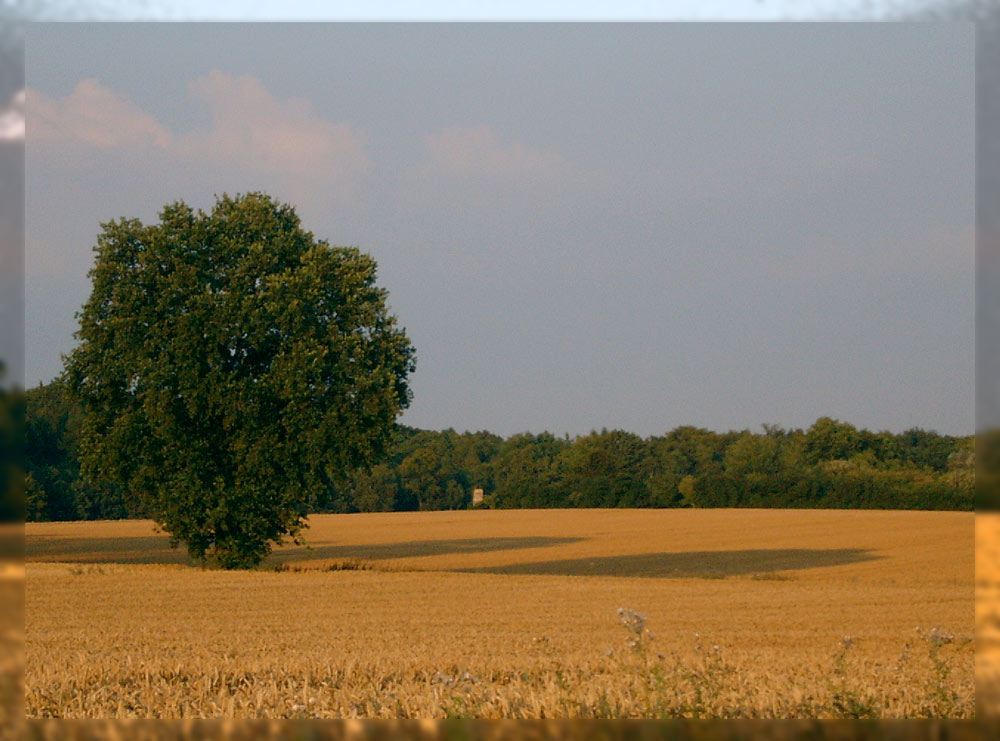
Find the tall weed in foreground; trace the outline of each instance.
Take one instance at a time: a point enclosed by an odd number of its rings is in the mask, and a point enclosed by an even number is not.
[[[652,651],[653,634],[648,628],[645,614],[619,607],[618,615],[628,632],[627,645],[632,657],[618,663],[623,685],[634,684],[642,688],[642,701],[630,706],[628,716],[640,705],[642,717],[673,718],[725,718],[800,717],[870,719],[900,716],[886,710],[891,706],[898,707],[902,699],[911,710],[906,717],[925,718],[972,718],[975,697],[970,683],[963,684],[954,674],[959,653],[970,646],[972,637],[959,638],[938,626],[929,630],[915,628],[917,639],[908,641],[894,669],[868,665],[857,649],[855,636],[843,636],[833,653],[824,696],[807,696],[799,701],[773,699],[766,708],[744,677],[747,668],[728,662],[721,647],[694,633],[694,659],[682,659],[672,652],[669,656]],[[640,682],[629,682],[629,675],[638,675]]]
[[[914,629],[919,641],[924,642],[926,653],[922,660],[929,665],[930,671],[926,673],[923,685],[925,701],[920,717],[954,717],[963,711],[963,700],[955,688],[953,662],[955,654],[971,644],[973,639],[967,636],[956,639],[956,634],[942,630],[940,624],[929,630]]]
[[[795,664],[774,665],[767,659],[697,634],[685,641],[672,634],[661,641],[652,633],[646,614],[622,607],[610,635],[614,644],[580,646],[546,636],[525,639],[523,654],[513,663],[469,658],[438,665],[380,660],[302,658],[277,662],[206,654],[201,660],[94,659],[34,670],[25,686],[27,717],[207,718],[212,717],[322,719],[336,718],[828,718],[973,717],[972,642],[938,627],[914,631],[900,654],[873,653],[866,637],[844,636],[823,655]]]
[[[16,566],[0,561],[0,741],[12,741],[23,737],[25,708],[24,701],[24,666],[25,662],[24,631],[24,584],[16,575]]]
[[[849,635],[843,637],[834,655],[830,687],[830,708],[832,717],[860,719],[879,718],[882,713],[878,698],[866,688],[857,685],[857,672],[849,670],[848,658],[854,648],[855,638]]]

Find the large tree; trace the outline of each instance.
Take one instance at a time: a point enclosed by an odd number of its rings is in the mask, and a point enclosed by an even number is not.
[[[306,503],[346,473],[375,460],[389,444],[396,417],[411,401],[407,378],[414,369],[414,349],[386,307],[386,292],[375,285],[375,260],[355,248],[333,247],[303,229],[294,209],[258,192],[236,197],[222,196],[208,215],[179,202],[163,207],[159,223],[146,225],[132,218],[104,223],[97,242],[92,294],[79,315],[78,345],[66,360],[66,380],[85,408],[80,454],[85,477],[122,483],[174,542],[184,541],[192,557],[232,568],[257,565],[284,536],[297,537],[305,523]]]

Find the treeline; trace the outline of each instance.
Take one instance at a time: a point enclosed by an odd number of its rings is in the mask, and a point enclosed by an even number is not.
[[[359,470],[310,500],[310,512],[354,512],[459,509],[471,507],[475,490],[482,489],[483,506],[495,508],[601,507],[751,507],[921,509],[972,510],[974,487],[974,438],[946,436],[916,428],[902,433],[871,432],[824,416],[806,430],[764,425],[762,432],[738,431],[719,433],[686,425],[646,439],[622,430],[605,430],[574,438],[524,433],[505,438],[486,432],[425,431],[399,425],[393,445],[383,460],[369,470]],[[78,460],[81,411],[56,382],[27,391],[25,454],[27,463],[25,484],[27,520],[114,519],[144,515],[119,486],[83,481]]]
[[[25,400],[23,392],[16,389],[10,389],[0,386],[0,523],[20,522],[24,516],[22,479],[23,478],[24,456],[23,438],[24,432]],[[4,538],[0,538],[0,558],[8,555],[9,547]],[[0,382],[4,376],[4,364],[0,360]]]

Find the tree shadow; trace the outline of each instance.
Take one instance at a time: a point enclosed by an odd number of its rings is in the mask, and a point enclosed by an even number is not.
[[[380,544],[296,546],[290,544],[275,550],[265,563],[273,565],[288,562],[327,559],[362,560],[382,560],[453,554],[466,554],[553,546],[580,541],[580,537],[493,537],[443,540],[425,540]],[[31,561],[58,561],[88,563],[112,563],[135,564],[161,563],[194,564],[183,545],[176,549],[170,548],[168,535],[114,538],[88,537],[79,538],[52,536],[28,536],[25,546],[25,559]]]
[[[194,564],[183,544],[175,549],[170,547],[168,535],[109,538],[89,537],[28,536],[25,542],[25,561],[55,561],[89,563],[110,563],[143,564],[161,563]]]
[[[579,537],[527,537],[501,537],[437,540],[425,540],[380,544],[332,545],[284,547],[272,554],[269,562],[301,561],[313,559],[339,559],[382,560],[456,554],[467,554],[554,546],[584,540]]]
[[[864,549],[780,549],[770,550],[700,551],[672,553],[658,553],[558,560],[456,569],[463,572],[476,573],[558,575],[575,576],[656,577],[665,578],[723,578],[729,576],[769,574],[780,571],[807,569],[856,563],[884,558]]]
[[[849,564],[885,558],[865,549],[761,549],[757,550],[700,551],[576,558],[490,566],[443,569],[449,571],[475,573],[678,578],[719,578],[744,575],[766,575],[778,572]],[[373,561],[456,554],[470,554],[555,546],[585,540],[579,537],[530,537],[526,536],[413,541],[377,544],[297,546],[289,544],[278,549],[266,560],[265,565],[326,560]],[[183,546],[172,550],[167,534],[121,538],[30,536],[25,540],[25,559],[29,561],[60,561],[82,563],[163,564],[194,564]]]

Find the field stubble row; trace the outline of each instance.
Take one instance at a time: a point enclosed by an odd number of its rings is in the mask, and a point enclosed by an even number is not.
[[[717,513],[664,517],[662,513],[618,512],[422,513],[412,516],[319,517],[310,533],[315,552],[325,546],[371,550],[368,570],[325,571],[332,559],[294,548],[277,554],[274,563],[293,563],[303,571],[231,573],[175,565],[116,563],[108,550],[84,563],[39,563],[27,566],[27,638],[26,707],[29,717],[602,717],[695,716],[728,717],[939,716],[966,717],[973,712],[972,518],[944,513],[868,513],[848,513]],[[588,575],[588,560],[687,553],[728,553],[751,567],[667,578]],[[77,529],[54,525],[28,531],[28,552],[46,541],[107,537],[114,523]],[[868,558],[814,564],[802,554],[811,551],[865,552]],[[643,631],[630,630],[616,610],[631,607],[644,613]],[[523,569],[524,564],[570,564],[578,573]],[[790,568],[773,568],[774,552],[795,554]]]

